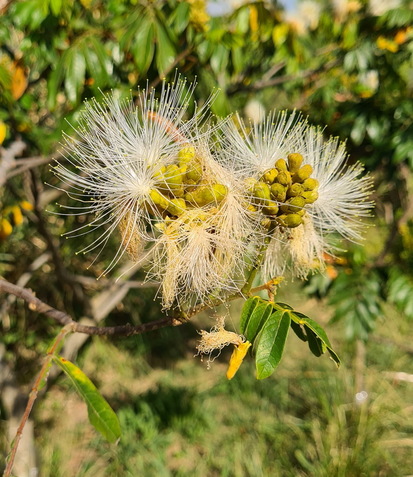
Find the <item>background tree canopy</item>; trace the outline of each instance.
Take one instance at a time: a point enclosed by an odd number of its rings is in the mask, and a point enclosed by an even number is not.
[[[189,326],[121,340],[68,339],[64,347],[69,357],[78,359],[119,413],[124,435],[117,449],[101,442],[76,415],[79,404],[70,393],[66,410],[62,402],[69,393],[56,372],[48,381],[49,392],[35,412],[37,446],[42,449],[42,475],[222,475],[327,475],[331,476],[408,475],[413,465],[410,449],[413,422],[406,403],[413,370],[407,356],[413,353],[409,338],[413,309],[413,12],[411,2],[378,0],[302,1],[294,11],[284,12],[276,2],[238,2],[226,16],[211,17],[204,0],[161,1],[107,0],[23,0],[0,4],[0,142],[3,148],[0,166],[0,274],[9,281],[33,289],[39,298],[79,319],[83,317],[109,325],[148,322],[160,317],[161,309],[153,299],[157,289],[142,283],[141,271],[128,270],[125,281],[114,282],[118,274],[96,281],[110,260],[118,239],[113,236],[101,255],[75,255],[85,244],[82,236],[66,241],[60,235],[88,221],[87,216],[60,216],[58,204],[74,204],[59,189],[64,187],[49,171],[53,158],[59,157],[59,142],[64,132],[72,134],[84,101],[111,91],[119,97],[135,96],[139,88],[158,86],[164,78],[172,81],[178,72],[198,84],[195,94],[198,104],[203,104],[214,89],[218,92],[212,108],[219,117],[235,111],[256,121],[271,109],[299,109],[326,132],[346,141],[351,163],[359,159],[374,178],[376,210],[363,247],[349,242],[337,256],[328,257],[327,274],[316,274],[303,284],[293,283],[280,290],[300,307],[319,313],[340,349],[345,370],[339,372],[294,348],[277,374],[266,383],[255,383],[247,362],[237,381],[224,382],[225,352],[208,373],[192,356],[199,326],[211,327],[207,317],[198,318]],[[52,337],[58,332],[55,324],[18,301],[7,297],[0,305],[0,356],[5,372],[1,371],[0,444],[4,455],[11,441],[7,421],[19,416],[18,396],[25,396]]]

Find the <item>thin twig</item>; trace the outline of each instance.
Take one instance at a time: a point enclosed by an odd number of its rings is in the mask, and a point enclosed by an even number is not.
[[[46,381],[50,368],[51,362],[60,343],[66,334],[73,330],[71,325],[67,325],[61,330],[48,351],[46,358],[40,371],[32,387],[26,407],[15,436],[12,447],[7,459],[7,464],[2,477],[10,477],[18,447],[22,436],[25,425],[29,417],[40,388],[42,382]]]
[[[240,82],[230,85],[227,89],[227,94],[231,95],[241,91],[258,91],[263,89],[299,79],[304,79],[311,76],[330,69],[340,62],[337,60],[330,60],[325,64],[318,67],[300,71],[294,74],[290,74],[274,77],[272,76],[275,74],[285,65],[281,63],[273,66],[265,73],[261,77],[261,79],[255,82],[247,84]],[[336,49],[336,45],[332,45],[332,47],[322,48],[317,51],[317,56],[330,53]]]
[[[170,326],[178,326],[186,322],[192,317],[204,310],[214,306],[218,306],[221,302],[200,305],[191,309],[185,314],[180,312],[175,316],[169,316],[147,323],[133,326],[129,324],[109,327],[103,327],[84,325],[77,322],[68,314],[52,307],[36,297],[30,289],[25,288],[13,284],[4,279],[0,279],[0,292],[11,294],[24,300],[29,306],[30,310],[44,314],[63,326],[70,325],[73,332],[77,332],[90,335],[107,336],[128,336],[140,334]],[[237,293],[227,298],[228,302],[244,296],[240,293]],[[258,287],[250,290],[250,293],[254,293],[263,288]]]
[[[26,171],[44,164],[50,163],[53,158],[52,156],[46,157],[38,156],[40,157],[35,157],[20,159],[13,162],[14,169],[7,173],[6,179],[7,180]]]

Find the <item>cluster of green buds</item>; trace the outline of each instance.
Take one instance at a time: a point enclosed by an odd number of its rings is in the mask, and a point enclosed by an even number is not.
[[[226,186],[212,181],[204,180],[205,172],[201,161],[196,155],[194,147],[188,146],[181,149],[178,154],[176,162],[160,168],[153,176],[156,181],[156,186],[149,193],[151,201],[150,210],[154,215],[161,215],[165,218],[175,218],[180,216],[186,211],[190,209],[209,207],[217,207],[223,200],[226,196],[228,191]]]
[[[311,177],[314,168],[309,164],[303,164],[303,156],[298,153],[292,153],[287,155],[287,160],[283,159],[278,159],[275,163],[274,167],[266,171],[258,181],[254,179],[247,179],[247,185],[252,197],[251,209],[259,210],[264,214],[274,218],[279,225],[283,227],[292,228],[299,226],[303,222],[303,218],[306,212],[306,206],[315,202],[319,196],[317,191],[319,184],[317,180]]]

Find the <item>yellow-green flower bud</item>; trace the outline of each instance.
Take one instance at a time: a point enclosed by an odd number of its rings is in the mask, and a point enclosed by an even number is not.
[[[319,183],[318,180],[315,179],[310,177],[311,178],[306,179],[302,184],[303,189],[306,191],[311,191],[315,190],[319,187]]]
[[[183,179],[185,183],[192,181],[195,183],[198,183],[202,177],[202,166],[199,160],[196,159],[195,154],[195,148],[191,146],[187,146],[180,150],[178,154],[178,158],[180,166],[187,166],[186,176]]]
[[[270,189],[269,185],[264,182],[257,182],[254,187],[254,192],[253,190],[254,197],[257,201],[257,202],[262,204],[270,200],[271,198],[270,193]]]
[[[306,205],[307,204],[311,204],[315,202],[318,198],[319,196],[317,191],[313,190],[314,191],[307,191],[303,192],[302,196],[305,200]]]
[[[265,218],[261,220],[261,225],[266,228],[269,228],[272,222],[271,219],[267,218]]]
[[[296,214],[288,214],[283,221],[285,225],[286,226],[290,228],[294,228],[302,224],[302,218],[300,215]]]
[[[290,172],[286,171],[281,171],[278,175],[275,181],[282,185],[287,186],[290,184],[291,184],[291,176]]]
[[[165,232],[165,231],[167,227],[166,223],[164,222],[159,222],[154,225],[154,226],[157,230],[161,232]]]
[[[214,197],[214,201],[218,204],[227,196],[228,190],[226,186],[222,184],[213,184],[212,189]]]
[[[180,198],[174,198],[176,199],[171,199],[169,204],[167,210],[170,214],[176,216],[180,216],[186,209],[186,203],[184,199]]]
[[[288,199],[286,203],[281,206],[281,211],[285,213],[296,213],[305,206],[306,200],[302,197],[293,197],[289,199]]]
[[[307,164],[298,169],[298,171],[293,175],[294,182],[298,182],[302,183],[303,182],[310,177],[313,171],[313,169],[311,165]]]
[[[159,170],[154,173],[153,176],[156,180],[162,180],[165,172],[166,170],[166,166],[162,166]]]
[[[218,204],[226,197],[227,193],[227,187],[221,184],[214,184],[210,186],[205,186],[199,187],[193,191],[185,193],[185,200],[200,207],[208,205],[212,203]]]
[[[185,191],[182,185],[181,187],[176,189],[172,189],[172,191],[171,191],[175,197],[184,197]]]
[[[170,202],[162,193],[155,189],[151,189],[149,193],[149,195],[154,205],[158,207],[162,210],[166,210],[168,207]]]
[[[263,208],[263,210],[264,214],[271,215],[275,215],[278,213],[279,209],[279,208],[276,202],[272,201],[269,201]]]
[[[283,171],[287,171],[288,170],[287,163],[284,159],[278,159],[275,163],[275,167],[279,172]]]
[[[185,180],[186,182],[193,181],[198,184],[201,179],[202,179],[203,171],[201,163],[196,159],[187,164],[187,170]]]
[[[272,184],[278,175],[278,170],[274,168],[265,172],[262,177],[261,180],[269,184]]]
[[[284,186],[276,182],[277,183],[272,184],[271,187],[271,197],[276,201],[280,202],[284,202],[286,198],[286,194],[287,190]]]
[[[302,185],[298,184],[299,183],[295,183],[288,187],[287,192],[287,197],[294,197],[301,196],[304,190],[303,189]]]
[[[258,182],[257,180],[251,177],[244,179],[244,183],[248,192],[253,193],[255,184]]]
[[[292,153],[287,156],[288,160],[289,172],[294,173],[298,171],[303,161],[303,157],[301,154],[297,153]]]
[[[183,148],[179,151],[178,156],[179,163],[181,166],[186,164],[191,161],[195,158],[195,148],[192,146],[188,146]]]
[[[183,166],[179,167],[174,164],[169,165],[162,171],[163,167],[156,175],[158,180],[160,184],[159,188],[164,192],[168,192],[174,195],[183,196],[183,180],[187,170],[187,166]]]
[[[182,186],[183,181],[183,177],[187,171],[187,166],[183,166],[179,167],[173,164],[168,166],[164,174],[165,179],[164,180],[168,186],[172,189],[179,188]]]

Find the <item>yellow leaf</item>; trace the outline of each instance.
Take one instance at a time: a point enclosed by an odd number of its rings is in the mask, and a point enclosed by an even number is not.
[[[22,224],[23,220],[23,216],[21,210],[19,206],[13,206],[12,209],[12,213],[14,225],[16,225],[17,226]]]
[[[12,232],[13,229],[11,224],[10,223],[7,219],[4,218],[0,220],[0,239],[4,239],[8,237]]]
[[[236,346],[231,356],[228,369],[226,375],[227,379],[230,380],[234,377],[241,365],[246,355],[251,344],[248,340]]]
[[[12,97],[16,100],[20,98],[23,94],[27,87],[27,78],[25,74],[25,71],[23,67],[19,65],[15,65],[13,69],[11,89]]]
[[[376,39],[376,44],[379,49],[383,50],[387,50],[395,54],[398,50],[398,45],[394,42],[385,38],[386,37],[380,36]]]
[[[80,2],[84,8],[89,9],[90,9],[92,2],[92,0],[80,0]]]
[[[258,15],[258,11],[255,5],[250,5],[249,10],[250,16],[249,14],[249,19],[250,27],[252,34],[252,40],[257,42],[258,38],[259,24]]]
[[[0,121],[0,146],[4,141],[6,137],[7,129],[7,128],[6,124]]]
[[[287,39],[288,34],[289,30],[289,25],[285,23],[283,24],[279,24],[274,27],[272,34],[273,41],[276,46],[279,46],[284,43]]]
[[[32,211],[34,207],[33,206],[30,202],[26,201],[21,201],[19,205],[20,205],[21,208],[27,211]]]

